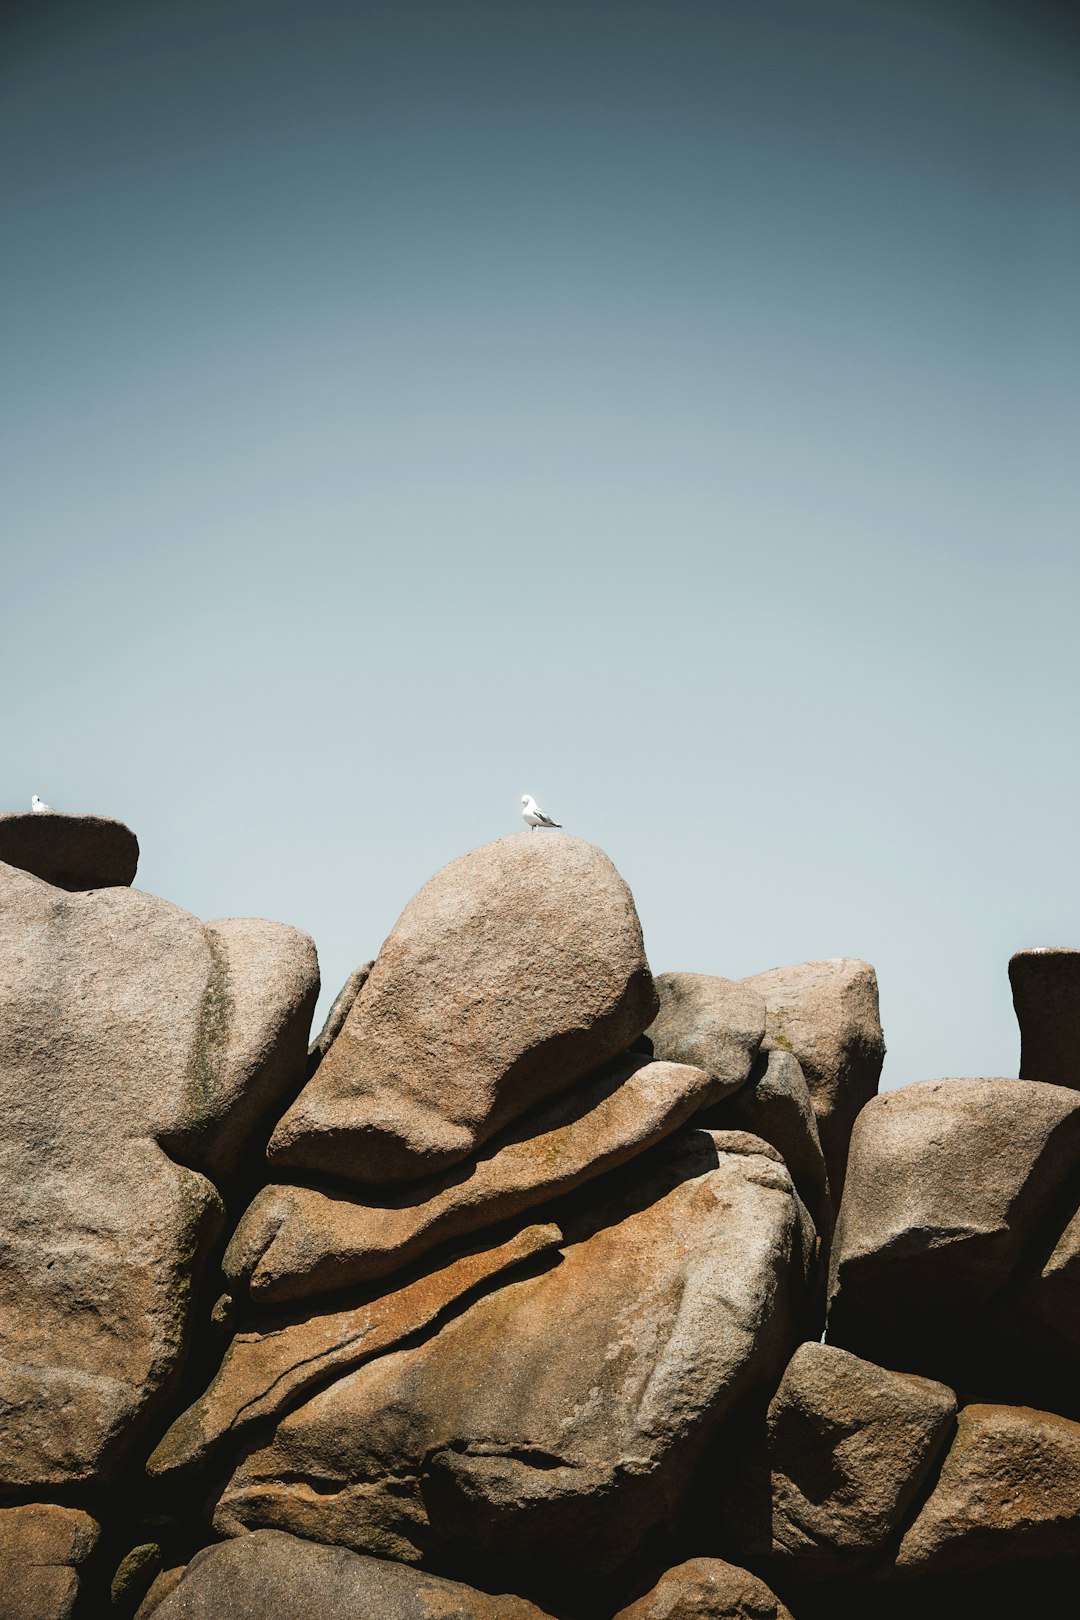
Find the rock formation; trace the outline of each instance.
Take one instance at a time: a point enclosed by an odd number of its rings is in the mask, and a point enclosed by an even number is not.
[[[139,846],[121,823],[53,814],[0,817],[0,1403],[0,1620],[337,1620],[818,1620],[818,1616],[1000,1614],[1039,1604],[1080,1569],[1080,1105],[1075,1066],[1073,952],[1023,953],[1009,967],[1024,1035],[1023,1079],[933,1079],[875,1097],[883,1051],[873,968],[847,958],[782,967],[737,982],[683,971],[651,976],[631,895],[603,852],[558,831],[503,839],[452,862],[411,900],[375,960],[356,968],[312,1041],[318,970],[312,941],[281,923],[200,920],[131,887]]]

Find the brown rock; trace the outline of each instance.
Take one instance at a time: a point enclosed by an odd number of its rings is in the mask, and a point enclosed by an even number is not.
[[[798,1193],[806,1205],[823,1240],[827,1243],[833,1229],[833,1212],[827,1172],[810,1095],[800,1065],[792,1053],[776,1047],[765,1055],[764,1067],[759,1061],[748,1084],[710,1110],[703,1122],[714,1128],[747,1130],[777,1147],[791,1174]]]
[[[790,1612],[763,1582],[745,1570],[717,1559],[693,1558],[667,1571],[650,1591],[615,1616],[613,1620],[792,1620]]]
[[[871,1562],[899,1528],[912,1501],[953,1432],[957,1402],[950,1388],[927,1379],[888,1371],[827,1344],[805,1343],[796,1351],[769,1406],[766,1430],[771,1503],[761,1526],[743,1519],[737,1547],[748,1558],[770,1557],[792,1579],[803,1581],[844,1573]],[[737,1525],[745,1485],[734,1478],[730,1483]]]
[[[0,1609],[5,1620],[69,1620],[79,1591],[79,1567],[91,1553],[100,1533],[100,1526],[84,1511],[50,1504],[36,1504],[0,1509],[0,1567],[4,1573]]]
[[[765,1048],[791,1051],[799,1061],[811,1095],[834,1200],[838,1201],[842,1192],[850,1132],[859,1110],[876,1092],[885,1050],[879,1017],[877,979],[873,968],[863,961],[841,958],[777,968],[742,981],[762,995],[767,1006]]]
[[[304,1615],[313,1620],[463,1620],[551,1620],[529,1602],[510,1595],[494,1596],[446,1579],[397,1564],[358,1555],[338,1546],[321,1545],[273,1530],[264,1530],[205,1548],[194,1557],[174,1589],[153,1611],[158,1620],[297,1620]]]
[[[0,1249],[0,1480],[9,1492],[111,1477],[177,1384],[188,1347],[193,1282],[222,1219],[221,1200],[204,1174],[234,1159],[259,1107],[269,1109],[280,1086],[296,1084],[282,1055],[293,1050],[303,1063],[307,1018],[318,985],[314,951],[306,936],[267,924],[204,924],[165,902],[123,887],[68,894],[9,866],[0,866],[0,1191],[5,1214]],[[183,1147],[190,1168],[169,1158],[161,1144]]]
[[[622,1051],[653,1019],[657,1003],[631,895],[608,858],[593,846],[560,833],[534,838],[525,833],[484,846],[444,867],[409,903],[382,949],[369,978],[320,1067],[274,1133],[269,1152],[273,1163],[337,1175],[364,1185],[412,1181],[457,1163],[536,1103],[561,1092]]]
[[[933,1491],[901,1542],[894,1567],[897,1574],[925,1577],[960,1573],[1039,1560],[1075,1558],[1080,1554],[1080,1424],[1031,1408],[973,1404],[960,1410],[956,1435]]]
[[[221,1441],[280,1414],[309,1393],[434,1322],[452,1304],[484,1282],[561,1241],[562,1233],[555,1225],[530,1226],[505,1243],[456,1260],[397,1291],[382,1296],[365,1305],[318,1316],[262,1332],[244,1332],[233,1339],[219,1371],[205,1394],[174,1423],[149,1459],[148,1470],[152,1476],[167,1476],[200,1466]]]
[[[29,812],[24,814],[0,814],[0,861],[28,872],[57,887],[72,891],[131,885],[137,869],[139,846],[135,834],[121,822],[100,816]]]
[[[243,1218],[225,1256],[224,1269],[233,1284],[247,1282],[253,1296],[269,1302],[293,1299],[382,1277],[408,1266],[438,1243],[490,1226],[567,1192],[625,1162],[670,1134],[716,1095],[720,1084],[698,1068],[628,1056],[610,1065],[573,1093],[548,1103],[426,1193],[411,1189],[408,1202],[373,1206],[301,1187],[269,1186],[258,1195]]]
[[[715,1077],[722,1087],[717,1097],[740,1089],[749,1078],[765,1033],[765,1004],[760,995],[740,982],[694,973],[666,973],[655,979],[660,1001],[659,1013],[647,1032],[655,1057],[698,1067]]]
[[[742,1399],[774,1378],[789,1356],[806,1281],[801,1209],[787,1172],[766,1145],[741,1142],[688,1129],[637,1163],[620,1192],[576,1218],[560,1264],[535,1276],[508,1281],[422,1342],[370,1362],[283,1417],[272,1437],[242,1462],[221,1499],[214,1523],[226,1535],[255,1526],[272,1526],[409,1561],[428,1555],[467,1560],[542,1603],[551,1584],[578,1585],[622,1574],[681,1509],[700,1453]]]
[[[320,1061],[326,1055],[340,1031],[359,994],[370,975],[373,961],[367,961],[354,970],[334,1000],[319,1035],[310,1047],[310,1056]]]
[[[1044,948],[1020,951],[1010,959],[1009,974],[1021,1036],[1020,1077],[1080,1089],[1080,951],[1066,948]]]
[[[829,1340],[866,1353],[877,1345],[896,1347],[902,1338],[931,1347],[967,1328],[974,1315],[1008,1282],[1026,1245],[1080,1156],[1080,1098],[1064,1088],[1006,1079],[950,1079],[923,1082],[876,1097],[861,1113],[853,1134],[848,1178],[833,1247],[830,1288]]]

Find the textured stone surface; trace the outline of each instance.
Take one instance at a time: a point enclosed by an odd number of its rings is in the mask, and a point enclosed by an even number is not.
[[[226,1488],[214,1521],[221,1532],[271,1525],[408,1562],[442,1547],[541,1602],[547,1583],[586,1583],[622,1571],[681,1506],[699,1453],[745,1396],[775,1379],[790,1356],[806,1275],[802,1206],[772,1148],[746,1139],[688,1129],[636,1164],[618,1194],[578,1217],[558,1266],[490,1292],[421,1345],[380,1356],[285,1416],[272,1437],[247,1456]]]
[[[764,1063],[759,1061],[748,1084],[709,1111],[705,1122],[712,1127],[743,1129],[766,1140],[779,1150],[823,1240],[827,1242],[833,1228],[833,1213],[827,1171],[809,1091],[799,1063],[792,1053],[778,1048],[763,1055]]]
[[[175,1422],[149,1459],[149,1473],[161,1477],[201,1465],[215,1446],[252,1425],[273,1419],[312,1391],[431,1324],[454,1302],[495,1276],[558,1243],[563,1235],[555,1225],[530,1226],[503,1244],[458,1259],[403,1288],[360,1306],[316,1316],[269,1330],[241,1333],[234,1339],[213,1382],[203,1396]]]
[[[1009,974],[1021,1037],[1020,1077],[1080,1089],[1080,949],[1046,948],[1020,951],[1010,959]]]
[[[540,1107],[464,1166],[458,1166],[423,1196],[412,1190],[408,1202],[386,1205],[363,1204],[312,1189],[273,1185],[261,1191],[240,1223],[225,1256],[224,1269],[234,1286],[246,1284],[257,1300],[282,1301],[372,1280],[402,1269],[437,1244],[500,1222],[572,1189],[630,1159],[676,1130],[723,1088],[701,1069],[629,1056],[616,1061],[568,1095]]]
[[[340,1031],[360,992],[367,981],[374,963],[369,961],[362,964],[352,972],[333,1002],[318,1036],[311,1044],[309,1055],[314,1059],[321,1061],[329,1050]]]
[[[327,1620],[546,1620],[542,1610],[515,1596],[492,1596],[461,1584],[397,1564],[358,1555],[341,1547],[320,1545],[271,1529],[205,1548],[193,1558],[176,1587],[152,1610],[158,1620]]]
[[[766,1428],[768,1499],[760,1523],[744,1511],[742,1552],[750,1558],[771,1557],[792,1579],[809,1580],[842,1573],[870,1562],[900,1527],[912,1501],[953,1432],[957,1399],[948,1387],[924,1378],[894,1373],[828,1345],[806,1342],[796,1351],[769,1406]],[[727,1482],[737,1510],[746,1504],[746,1485],[737,1475]]]
[[[457,1163],[535,1104],[564,1090],[622,1051],[652,1022],[657,1002],[631,894],[602,850],[558,832],[538,839],[525,833],[484,846],[444,867],[410,902],[383,946],[368,979],[318,1070],[277,1128],[269,1148],[273,1162],[375,1185],[415,1180]]]
[[[0,814],[0,861],[31,873],[53,885],[72,892],[114,886],[130,886],[137,870],[139,847],[136,835],[124,823],[100,816],[29,812],[16,814]]]
[[[1007,1283],[1025,1246],[1080,1156],[1080,1097],[1064,1088],[1010,1079],[952,1079],[923,1082],[876,1097],[861,1113],[853,1135],[847,1183],[833,1247],[829,1339],[852,1348],[920,1336],[929,1343],[967,1328],[973,1316]]]
[[[717,1559],[693,1558],[667,1571],[650,1591],[616,1615],[614,1620],[792,1620],[789,1610],[763,1582],[746,1570]]]
[[[5,1620],[67,1620],[73,1610],[79,1587],[78,1569],[93,1549],[100,1533],[99,1525],[85,1511],[51,1504],[35,1504],[0,1509],[0,1610]]]
[[[898,1575],[938,1576],[1026,1562],[1080,1557],[1080,1425],[1050,1413],[1019,1407],[971,1404],[960,1411],[957,1431],[931,1495],[901,1541],[894,1565]]]
[[[736,1091],[748,1081],[765,1033],[765,1004],[760,995],[743,983],[696,973],[668,973],[657,976],[656,986],[660,1001],[659,1013],[647,1032],[655,1057],[695,1066],[714,1076],[726,1092]]]
[[[302,1061],[317,975],[313,946],[304,935],[268,924],[204,924],[168,903],[123,887],[68,894],[9,866],[0,866],[0,1203],[0,1404],[7,1409],[0,1435],[0,1483],[15,1491],[110,1476],[172,1390],[188,1348],[192,1282],[220,1225],[221,1199],[201,1169],[218,1169],[236,1153],[258,1105],[267,1108],[286,1079],[281,1050],[294,1048]],[[163,1152],[163,1142],[183,1153],[191,1169]]]
[[[856,1115],[877,1090],[885,1049],[880,1022],[876,973],[868,963],[854,959],[840,958],[776,968],[742,981],[763,996],[767,1008],[765,1046],[790,1051],[798,1059],[810,1091],[834,1200],[838,1200],[842,1192],[849,1137]]]

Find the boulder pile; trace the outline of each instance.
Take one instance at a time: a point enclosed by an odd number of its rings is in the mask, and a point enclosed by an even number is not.
[[[1023,1078],[935,1079],[876,1095],[884,1051],[873,968],[846,958],[779,968],[737,981],[683,971],[651,975],[631,892],[602,851],[559,830],[502,839],[451,862],[410,901],[376,958],[354,971],[314,1041],[309,1026],[320,983],[314,944],[296,929],[258,920],[206,922],[131,887],[139,845],[118,822],[50,815],[0,817],[0,1552],[0,1620],[545,1620],[817,1620],[817,1616],[999,1614],[1037,1606],[1080,1570],[1080,1066],[1080,952],[1023,952],[1010,967],[1023,1032]]]

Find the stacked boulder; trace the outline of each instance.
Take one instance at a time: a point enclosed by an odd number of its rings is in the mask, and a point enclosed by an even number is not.
[[[842,958],[742,979],[650,972],[630,891],[602,851],[560,832],[506,838],[453,861],[412,899],[375,960],[354,972],[315,1042],[306,1044],[319,977],[312,942],[280,924],[205,923],[131,888],[114,823],[52,816],[0,818],[0,1077],[8,1124],[0,1157],[8,1213],[0,1239],[1,1545],[7,1553],[9,1620],[369,1616],[387,1620],[666,1620],[809,1615],[947,1581],[1015,1567],[1058,1573],[1077,1556],[1080,1413],[1074,1413],[1080,1094],[1050,1081],[939,1081],[875,1097],[883,1052],[873,969]]]

